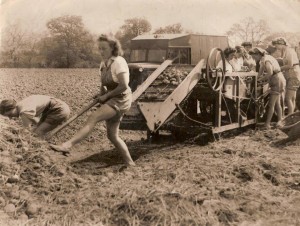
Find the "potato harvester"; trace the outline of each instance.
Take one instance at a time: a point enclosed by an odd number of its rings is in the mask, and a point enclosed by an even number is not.
[[[168,130],[178,137],[187,134],[216,134],[233,129],[240,128],[256,124],[265,111],[268,89],[266,85],[257,84],[257,72],[238,72],[226,73],[224,54],[221,49],[215,48],[211,50],[207,59],[202,59],[195,65],[188,65],[172,64],[173,60],[167,59],[137,88],[133,94],[133,104],[129,112],[126,113],[121,124],[121,129],[136,130],[147,130],[150,137],[157,135],[160,130]],[[230,98],[228,98],[228,90],[225,96],[224,89],[224,85],[229,87]],[[221,60],[222,66],[217,66]]]

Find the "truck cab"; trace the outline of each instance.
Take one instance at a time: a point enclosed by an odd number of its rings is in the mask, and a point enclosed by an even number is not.
[[[139,85],[143,83],[152,72],[167,59],[172,59],[176,58],[173,62],[173,64],[184,65],[195,65],[202,59],[207,57],[211,49],[216,46],[220,48],[226,48],[228,45],[228,40],[227,36],[184,34],[154,34],[150,35],[140,35],[131,40],[131,50],[129,62],[128,64],[130,72],[130,81],[129,85],[134,92]]]

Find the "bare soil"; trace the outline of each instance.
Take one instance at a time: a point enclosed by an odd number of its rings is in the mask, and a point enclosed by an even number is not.
[[[137,167],[124,168],[122,160],[117,152],[105,137],[105,126],[100,123],[90,137],[73,149],[71,155],[67,157],[52,151],[47,142],[36,137],[21,127],[19,120],[13,120],[0,116],[0,225],[158,225],[198,225],[211,226],[218,225],[263,226],[300,225],[300,162],[299,139],[284,146],[275,146],[274,142],[287,137],[279,130],[264,131],[249,129],[240,133],[221,134],[220,139],[205,145],[199,145],[200,141],[197,137],[178,142],[168,132],[163,133],[158,141],[152,143],[146,142],[146,131],[121,131],[120,135],[126,141]],[[74,113],[89,102],[89,98],[97,92],[97,70],[36,69],[0,69],[0,99],[11,97],[19,100],[31,94],[48,94],[59,98],[67,102]],[[67,139],[79,128],[86,117],[86,113],[52,139],[50,143],[58,143]]]

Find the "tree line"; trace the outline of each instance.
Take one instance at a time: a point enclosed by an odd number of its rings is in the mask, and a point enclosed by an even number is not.
[[[98,67],[100,60],[97,47],[97,36],[86,29],[80,16],[70,15],[63,16],[51,19],[46,24],[47,30],[44,34],[30,33],[23,31],[20,24],[12,24],[3,29],[1,38],[0,67],[6,67],[45,68],[89,68]],[[198,33],[189,31],[183,28],[181,24],[179,23],[157,28],[152,32],[152,27],[150,22],[143,18],[131,18],[124,21],[124,23],[115,34],[110,34],[119,39],[123,47],[126,59],[128,59],[130,52],[130,40],[141,34],[150,33],[154,34],[173,33]],[[256,21],[252,18],[246,18],[239,23],[233,24],[227,34],[231,44],[237,44],[242,41],[250,41],[255,44],[266,42],[272,38],[275,34],[271,34],[267,22],[262,20]],[[295,37],[300,37],[294,34],[277,33],[283,36],[298,43]]]

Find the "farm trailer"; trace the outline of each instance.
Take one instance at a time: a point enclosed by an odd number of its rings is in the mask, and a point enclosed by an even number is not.
[[[226,131],[251,125],[255,125],[259,119],[259,115],[263,115],[265,108],[264,100],[266,100],[267,94],[267,86],[257,84],[257,72],[242,72],[223,73],[226,71],[224,55],[221,49],[216,48],[211,50],[206,60],[202,59],[195,65],[171,64],[178,58],[165,60],[133,93],[133,105],[129,112],[124,116],[121,125],[121,129],[138,130],[147,130],[149,138],[156,136],[160,130],[167,130],[179,137],[188,134],[217,134]],[[224,84],[230,86],[232,98],[227,98],[223,91]],[[221,59],[223,63],[221,68],[217,68],[217,64]],[[228,85],[228,78],[232,82]]]

